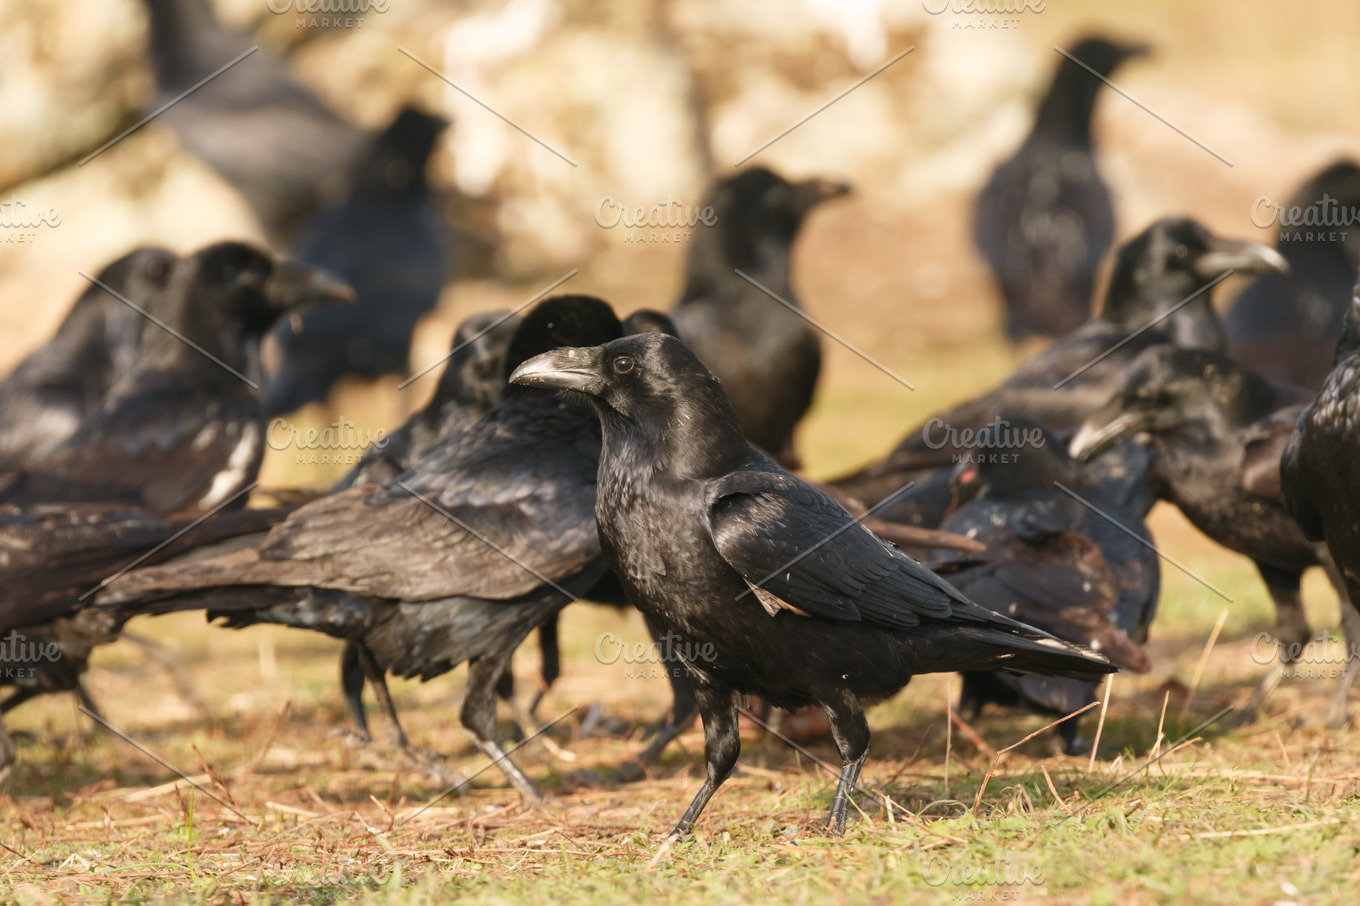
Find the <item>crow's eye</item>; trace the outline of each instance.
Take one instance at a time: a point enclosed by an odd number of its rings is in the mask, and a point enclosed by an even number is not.
[[[1188,253],[1188,249],[1186,245],[1182,244],[1176,246],[1174,254],[1178,258],[1185,258]]]
[[[615,374],[623,375],[629,373],[635,369],[635,362],[633,358],[628,356],[621,356],[613,360],[612,367]]]

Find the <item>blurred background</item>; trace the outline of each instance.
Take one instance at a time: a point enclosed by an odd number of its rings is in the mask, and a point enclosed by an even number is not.
[[[996,164],[1012,153],[1030,127],[1034,105],[1061,59],[1057,51],[1092,33],[1150,44],[1152,55],[1129,62],[1113,80],[1148,110],[1109,90],[1099,97],[1094,124],[1098,163],[1114,199],[1117,245],[1165,214],[1190,214],[1220,235],[1273,243],[1275,227],[1252,221],[1261,196],[1283,204],[1303,180],[1336,158],[1360,151],[1360,109],[1349,91],[1360,79],[1360,5],[1337,0],[1297,4],[1148,1],[1133,8],[1095,2],[1034,2],[1015,12],[975,13],[971,2],[653,0],[605,5],[573,0],[357,3],[367,12],[308,11],[321,0],[215,0],[212,12],[274,58],[342,120],[378,131],[407,103],[450,120],[428,167],[452,257],[438,306],[418,326],[408,365],[416,373],[444,357],[455,326],[473,311],[519,306],[575,268],[563,290],[599,294],[625,313],[644,306],[667,310],[679,294],[690,229],[602,226],[601,206],[699,208],[709,182],[910,47],[912,51],[748,160],[795,178],[826,176],[853,183],[854,194],[811,215],[794,251],[794,282],[808,314],[916,386],[908,390],[841,345],[828,341],[817,400],[798,437],[802,460],[812,476],[830,477],[882,456],[912,423],[995,383],[1034,347],[1005,342],[1000,299],[969,234],[973,198]],[[0,0],[0,133],[9,138],[0,161],[0,199],[9,204],[0,232],[0,370],[7,370],[48,337],[95,270],[136,245],[156,244],[184,253],[219,238],[245,238],[286,251],[244,198],[158,117],[100,152],[99,148],[156,109],[158,86],[148,55],[148,6],[138,0]],[[1269,601],[1246,560],[1212,546],[1164,505],[1152,522],[1158,541],[1238,598],[1223,637],[1229,642],[1270,623]],[[437,370],[399,391],[399,378],[342,382],[328,399],[289,416],[295,426],[321,428],[343,418],[362,429],[393,428],[430,397]],[[1180,600],[1153,637],[1203,636],[1223,605],[1177,571],[1166,570],[1166,597]],[[270,451],[260,478],[264,486],[330,484],[350,463],[311,462],[291,449]],[[1334,598],[1313,575],[1305,592],[1323,625],[1335,625]],[[1234,278],[1217,297],[1226,305],[1245,283]],[[255,646],[231,632],[218,644]]]

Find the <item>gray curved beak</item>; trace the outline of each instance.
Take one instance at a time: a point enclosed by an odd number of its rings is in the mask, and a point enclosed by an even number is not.
[[[276,264],[265,284],[264,293],[271,304],[282,310],[289,311],[309,305],[354,301],[355,293],[347,282],[323,269],[302,264],[296,261],[286,260]]]
[[[1240,273],[1257,274],[1272,272],[1284,274],[1289,272],[1288,261],[1275,249],[1259,243],[1233,240],[1219,240],[1210,251],[1199,258],[1195,265],[1196,274],[1206,279],[1215,278],[1230,270]]]
[[[1069,444],[1068,453],[1074,459],[1086,461],[1113,447],[1143,428],[1142,420],[1137,413],[1122,413],[1102,425],[1098,416],[1091,418],[1084,422]]]
[[[598,368],[601,356],[598,348],[564,347],[534,357],[520,364],[510,376],[510,383],[519,385],[549,389],[570,390],[598,396],[603,391],[606,383]]]

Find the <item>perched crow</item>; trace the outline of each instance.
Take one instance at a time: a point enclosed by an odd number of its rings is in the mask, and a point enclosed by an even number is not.
[[[282,357],[276,372],[268,377],[265,408],[270,415],[294,410],[307,403],[324,399],[336,381],[346,374],[368,379],[407,372],[411,337],[418,320],[435,306],[449,269],[449,243],[433,201],[424,171],[437,139],[448,123],[408,107],[387,127],[360,164],[352,187],[342,203],[310,224],[292,251],[298,260],[326,268],[353,285],[356,305],[315,310],[297,321],[280,324],[274,333]]]
[[[843,832],[851,794],[866,755],[869,733],[860,702],[890,697],[918,673],[961,670],[1016,669],[1093,680],[1114,669],[1106,660],[971,603],[951,586],[856,523],[843,507],[783,469],[747,441],[722,385],[681,342],[665,334],[646,333],[592,348],[559,349],[530,360],[514,371],[512,383],[585,394],[599,413],[604,432],[596,513],[602,549],[630,599],[655,626],[678,636],[680,653],[691,673],[705,727],[707,779],[674,831],[684,835],[732,769],[739,753],[738,693],[754,694],[786,711],[817,704],[829,717],[844,766],[828,824],[831,833]]]
[[[263,417],[257,392],[244,375],[263,336],[279,318],[315,303],[349,298],[349,289],[325,274],[287,262],[278,263],[251,245],[222,241],[178,260],[146,313],[154,324],[144,328],[134,368],[109,391],[101,409],[89,416],[59,448],[28,469],[0,479],[0,503],[77,502],[123,503],[163,514],[211,510],[230,501],[252,482],[263,457]]]
[[[1281,220],[1276,246],[1290,265],[1288,274],[1263,274],[1238,296],[1224,321],[1232,357],[1268,378],[1290,382],[1312,390],[1319,389],[1328,375],[1333,349],[1349,304],[1360,257],[1360,166],[1345,159],[1328,167],[1302,186],[1277,218]]]
[[[247,35],[218,23],[204,0],[146,0],[149,17],[148,51],[158,86],[153,110],[177,100],[156,118],[172,127],[186,147],[209,164],[249,202],[276,247],[286,247],[293,233],[330,198],[340,195],[369,140],[362,130],[342,120],[293,78],[284,61],[262,48],[200,87],[200,83],[250,49],[254,42]]]
[[[93,593],[106,576],[135,564],[161,562],[180,553],[237,536],[263,532],[283,517],[284,510],[247,509],[221,513],[206,519],[170,520],[145,511],[97,504],[44,504],[26,508],[0,506],[0,642],[8,652],[0,676],[0,686],[16,689],[0,706],[1,714],[40,694],[73,690],[90,711],[97,710],[80,682],[93,648],[117,640],[124,618],[94,608]],[[0,722],[0,771],[7,770],[14,758],[14,749]]]
[[[1252,559],[1274,600],[1282,661],[1290,661],[1311,637],[1300,597],[1301,575],[1310,565],[1329,566],[1325,547],[1310,542],[1287,509],[1281,486],[1281,454],[1309,394],[1297,388],[1272,383],[1216,352],[1163,347],[1146,350],[1130,366],[1124,382],[1104,407],[1090,416],[1070,445],[1073,456],[1086,459],[1134,435],[1147,437],[1157,453],[1157,482],[1161,497],[1179,508],[1192,523],[1213,540]],[[1350,642],[1360,642],[1360,617],[1343,604],[1343,626]],[[1344,689],[1326,716],[1328,723],[1345,722]],[[1268,678],[1252,707],[1279,681]],[[1341,485],[1329,485],[1328,495],[1341,494]],[[1346,599],[1345,583],[1338,583],[1338,593]]]
[[[84,419],[99,409],[110,389],[134,369],[146,318],[116,296],[145,308],[152,295],[163,291],[177,256],[160,248],[138,248],[100,270],[94,283],[82,292],[50,341],[30,354],[0,384],[0,472],[12,472],[43,459],[75,433]]]
[[[979,196],[974,217],[974,241],[990,265],[1005,299],[1008,335],[1015,341],[1036,334],[1064,336],[1086,321],[1090,315],[1095,274],[1114,237],[1114,218],[1109,194],[1100,177],[1092,149],[1091,118],[1104,78],[1112,74],[1126,59],[1146,53],[1147,47],[1088,37],[1069,51],[1083,66],[1064,56],[1036,114],[1033,128],[1017,152],[997,168]]]
[[[1001,423],[984,431],[975,451],[953,471],[954,509],[942,526],[986,544],[986,551],[977,555],[949,554],[929,564],[969,598],[990,609],[1106,655],[1122,669],[1146,672],[1151,665],[1143,646],[1156,606],[1160,582],[1159,562],[1144,521],[1157,499],[1151,480],[1154,457],[1131,441],[1085,465],[1069,458],[1065,443],[1045,426],[1027,417],[1007,414]],[[960,706],[977,714],[989,702],[1024,705],[1042,714],[1066,715],[1095,700],[1096,684],[1035,675],[965,673]],[[1068,755],[1079,752],[1078,722],[1071,719],[1057,728]]]
[[[540,798],[538,791],[495,743],[495,686],[519,644],[532,630],[596,584],[607,570],[594,521],[596,475],[600,446],[599,422],[592,410],[536,388],[508,387],[501,402],[473,425],[447,436],[391,484],[358,486],[299,508],[259,546],[225,556],[128,573],[101,592],[100,601],[123,613],[204,609],[235,627],[267,622],[319,631],[353,644],[359,665],[393,719],[384,673],[430,679],[469,661],[468,687],[461,714],[465,729],[525,797]],[[507,369],[542,351],[567,344],[600,343],[620,336],[620,323],[607,304],[591,297],[565,296],[546,300],[530,312],[516,332],[506,356]],[[413,751],[397,723],[397,743],[410,755]]]
[[[1332,370],[1315,401],[1301,412],[1293,430],[1289,435],[1280,462],[1281,492],[1290,512],[1309,540],[1324,541],[1344,586],[1342,609],[1343,627],[1360,605],[1360,476],[1355,457],[1356,420],[1355,409],[1360,383],[1360,286],[1356,287],[1343,323]],[[1340,687],[1340,708],[1334,705],[1329,716],[1335,724],[1345,720],[1344,696],[1354,678],[1357,659],[1351,659]],[[1353,653],[1360,638],[1346,629],[1347,651]]]
[[[1168,218],[1157,221],[1119,250],[1101,314],[1023,364],[996,389],[940,413],[911,431],[885,460],[835,482],[840,488],[873,505],[914,479],[920,485],[875,513],[883,518],[922,525],[937,525],[948,499],[942,478],[926,481],[931,471],[950,466],[967,448],[963,432],[978,432],[1004,412],[1023,413],[1059,431],[1075,428],[1118,388],[1124,368],[1142,349],[1161,344],[1221,350],[1225,341],[1207,288],[1230,272],[1253,273],[1288,269],[1279,253],[1263,245],[1219,238],[1191,219]]]
[[[796,235],[807,213],[818,204],[849,193],[847,185],[822,179],[792,183],[759,166],[718,182],[705,202],[716,219],[712,226],[697,227],[686,264],[684,293],[671,314],[682,339],[723,382],[748,440],[786,463],[794,463],[793,430],[811,405],[820,369],[820,339],[818,331],[797,311],[798,300],[791,285],[790,259]]]
[[[506,384],[505,354],[521,319],[506,310],[475,314],[459,325],[453,338],[451,351],[430,402],[366,453],[358,465],[332,488],[337,491],[361,484],[384,484],[394,479],[445,436],[474,423],[499,402]]]

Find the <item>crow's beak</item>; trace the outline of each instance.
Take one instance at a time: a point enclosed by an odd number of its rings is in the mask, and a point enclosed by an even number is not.
[[[510,383],[519,385],[549,389],[571,390],[593,395],[599,395],[605,389],[605,381],[600,372],[599,366],[601,354],[598,348],[580,348],[564,347],[534,357],[520,364],[510,376]]]
[[[851,193],[852,187],[847,183],[825,178],[814,178],[796,184],[795,190],[801,207],[806,211],[826,201],[845,196]]]
[[[283,310],[289,311],[315,304],[353,301],[355,294],[349,284],[323,269],[308,266],[292,261],[282,261],[275,266],[266,283],[264,292],[271,305]]]
[[[1195,264],[1195,274],[1205,279],[1215,278],[1230,270],[1241,273],[1256,274],[1271,272],[1288,274],[1289,266],[1285,258],[1276,250],[1268,246],[1253,242],[1217,239],[1206,254],[1202,255]]]
[[[1140,413],[1122,413],[1107,421],[1098,415],[1089,418],[1081,427],[1069,444],[1069,455],[1075,459],[1086,461],[1113,447],[1143,429],[1145,420]]]

